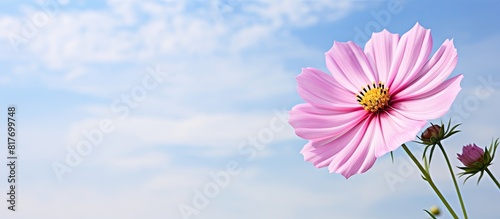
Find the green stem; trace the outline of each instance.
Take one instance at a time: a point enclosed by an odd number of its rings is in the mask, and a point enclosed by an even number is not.
[[[485,169],[488,174],[492,179],[500,190],[500,184],[493,175],[487,167],[486,169]]]
[[[463,213],[465,219],[469,219],[468,218],[466,210],[461,193],[454,173],[448,157],[445,150],[441,143],[442,142],[439,142],[437,143],[441,150],[444,156],[453,181],[460,203]]]
[[[441,200],[448,210],[453,217],[453,218],[458,219],[458,217],[454,211],[441,193],[432,180],[430,174],[426,171],[415,157],[404,143],[402,146],[405,151],[408,155],[413,161],[419,169],[424,176],[426,180]]]

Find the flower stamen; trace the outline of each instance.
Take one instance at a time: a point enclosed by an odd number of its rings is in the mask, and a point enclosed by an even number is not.
[[[382,82],[377,83],[379,84],[373,83],[371,88],[369,84],[365,87],[363,87],[361,91],[356,96],[358,102],[362,105],[364,109],[373,113],[381,112],[387,107],[389,106],[390,96],[388,90]]]

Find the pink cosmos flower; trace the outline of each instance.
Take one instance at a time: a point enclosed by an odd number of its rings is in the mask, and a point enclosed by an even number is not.
[[[296,79],[298,84],[298,93],[307,102],[295,106],[290,112],[289,122],[294,128],[297,135],[309,141],[301,151],[306,161],[311,161],[317,168],[328,167],[329,171],[339,173],[348,178],[355,174],[364,172],[371,168],[377,158],[398,148],[401,144],[415,139],[416,135],[429,120],[439,118],[445,114],[461,89],[460,82],[464,76],[460,75],[446,80],[457,64],[457,53],[452,40],[446,40],[431,58],[432,42],[430,30],[417,24],[401,37],[386,30],[373,34],[363,50],[352,42],[334,42],[333,47],[325,54],[327,67],[331,75],[313,68],[304,68]]]
[[[483,159],[484,151],[483,149],[474,144],[470,144],[465,146],[464,146],[462,150],[462,154],[457,154],[459,160],[467,167],[474,167],[475,162],[481,162],[482,164]]]

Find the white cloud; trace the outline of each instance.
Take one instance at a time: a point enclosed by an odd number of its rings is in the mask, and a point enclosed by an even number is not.
[[[70,187],[62,190],[49,186],[39,189],[48,191],[46,194],[40,194],[40,190],[24,190],[30,195],[21,201],[23,207],[19,207],[14,218],[31,218],[35,217],[40,218],[73,218],[77,219],[90,218],[118,218],[131,219],[143,217],[154,218],[164,218],[169,215],[176,219],[178,214],[173,206],[176,203],[171,194],[146,191],[131,187],[113,190],[104,192],[95,188]],[[115,187],[122,187],[118,183]]]
[[[344,16],[354,8],[350,1],[343,1],[332,3],[328,1],[287,1],[283,3],[273,2],[247,2],[243,1],[234,3],[220,2],[228,7],[241,7],[241,13],[233,13],[235,19],[219,21],[210,11],[215,11],[221,16],[226,16],[225,11],[216,11],[217,7],[212,4],[197,2],[200,6],[196,8],[189,7],[185,1],[168,1],[164,2],[146,1],[108,1],[109,10],[87,10],[66,12],[62,6],[58,14],[51,18],[48,25],[41,27],[39,32],[30,41],[27,49],[35,56],[41,58],[48,67],[55,68],[71,68],[74,64],[91,63],[109,63],[139,60],[144,60],[163,55],[196,54],[209,54],[213,55],[215,51],[225,50],[228,38],[260,42],[263,36],[269,36],[280,31],[281,27],[312,25],[322,19],[323,14]],[[6,28],[11,29],[16,23],[16,18],[4,16],[0,21]],[[231,50],[237,52],[250,43],[247,41],[234,44]],[[261,19],[271,19],[271,23],[261,23]],[[334,11],[333,13],[319,13],[327,10]],[[32,10],[26,13],[32,14],[37,12]],[[237,37],[233,37],[234,32],[238,32]]]
[[[13,32],[19,30],[21,25],[21,21],[15,17],[10,15],[0,15],[0,38],[6,40],[2,43],[4,43],[5,49],[10,49],[10,36],[11,38]],[[0,53],[0,54],[4,55],[7,53]]]
[[[272,1],[260,0],[255,4],[251,4],[248,6],[248,10],[257,14],[265,21],[269,21],[274,26],[292,25],[295,26],[308,26],[317,23],[322,19],[329,21],[337,20],[345,16],[355,8],[353,2],[345,0],[337,1],[318,0],[314,1],[295,1],[291,0],[279,1]]]
[[[104,139],[109,139],[102,144],[120,145],[119,150],[138,150],[146,145],[152,145],[175,146],[188,145],[219,148],[229,154],[235,154],[239,143],[246,141],[250,137],[256,137],[262,129],[269,129],[272,120],[274,125],[280,127],[279,131],[274,133],[274,141],[287,140],[294,137],[293,132],[288,125],[275,115],[271,113],[262,113],[204,114],[189,115],[183,118],[165,118],[142,116],[131,116],[124,120],[115,118],[111,118],[112,123],[116,128],[111,134],[104,134]],[[74,123],[69,130],[67,144],[76,146],[79,141],[87,139],[82,133],[96,130],[101,119],[86,119],[86,120]],[[114,150],[119,148],[114,147]]]
[[[148,154],[129,156],[120,156],[110,157],[108,160],[109,164],[117,169],[134,171],[138,170],[142,170],[156,168],[159,166],[165,166],[168,162],[168,158],[165,154],[153,153]]]
[[[351,1],[341,1],[333,3],[329,1],[287,1],[283,3],[258,1],[218,1],[214,2],[165,1],[122,1],[110,0],[104,8],[75,10],[67,10],[63,5],[46,26],[40,28],[38,32],[21,51],[22,56],[9,57],[15,60],[24,60],[23,64],[11,64],[11,70],[28,76],[14,78],[16,82],[25,81],[29,84],[36,83],[54,89],[63,90],[107,98],[111,101],[122,93],[130,91],[141,79],[137,77],[149,65],[159,64],[178,76],[166,79],[159,89],[152,92],[148,98],[175,104],[172,107],[184,110],[201,109],[200,105],[211,107],[220,103],[224,106],[234,106],[247,101],[268,101],[282,94],[294,92],[296,83],[291,75],[297,75],[300,70],[290,73],[284,66],[288,59],[300,57],[306,59],[322,52],[307,47],[290,33],[290,28],[299,28],[327,20],[330,21],[339,19],[356,8]],[[15,22],[34,13],[40,8],[34,6],[17,17],[7,16],[0,17],[2,27],[12,29],[23,24]],[[259,51],[259,55],[248,55],[247,51]],[[25,67],[28,61],[32,63],[30,68]],[[7,40],[5,33],[0,38]],[[5,77],[4,82],[13,80]],[[327,18],[333,14],[336,18]],[[194,103],[198,99],[202,101]]]
[[[78,77],[84,74],[85,74],[85,68],[81,67],[83,68],[78,68],[71,71],[65,75],[64,80],[69,81],[73,80]]]

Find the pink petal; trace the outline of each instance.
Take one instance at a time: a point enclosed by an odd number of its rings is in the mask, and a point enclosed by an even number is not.
[[[304,160],[313,163],[314,167],[320,168],[328,166],[332,161],[334,155],[345,148],[349,141],[353,139],[355,135],[358,131],[360,126],[358,125],[347,131],[348,132],[336,139],[326,142],[322,147],[313,146],[314,142],[310,140],[304,147],[301,151],[304,157]]]
[[[432,38],[429,30],[422,27],[417,23],[413,28],[402,36],[397,47],[392,64],[389,78],[387,83],[392,93],[397,93],[401,89],[405,88],[414,78],[417,75],[428,60],[430,54],[432,49]]]
[[[408,97],[413,97],[425,93],[434,88],[440,84],[451,74],[455,67],[458,59],[457,55],[457,51],[453,44],[453,40],[446,40],[434,55],[425,65],[422,69],[420,75],[418,79],[408,85],[405,89],[398,93],[393,95],[396,100],[399,96]]]
[[[339,173],[343,175],[347,178],[355,174],[363,173],[372,167],[376,159],[389,152],[394,150],[404,143],[415,139],[416,134],[426,123],[426,121],[418,121],[409,119],[394,111],[389,111],[382,114],[374,115],[370,118],[366,119],[348,132],[348,136],[342,136],[337,139],[342,142],[333,141],[323,147],[311,150],[314,152],[325,152],[335,144],[335,149],[330,149],[325,157],[319,162],[322,167],[328,163],[329,171]],[[320,153],[315,156],[324,155]]]
[[[414,97],[408,98],[401,98],[396,102],[392,104],[393,109],[398,111],[406,117],[416,120],[429,120],[438,118],[444,115],[448,111],[459,92],[461,90],[460,83],[463,78],[463,75],[458,75],[444,82],[432,90],[428,92]]]
[[[320,147],[334,140],[347,132],[365,118],[368,112],[362,108],[358,110],[353,110],[346,112],[341,112],[328,109],[315,108],[315,107],[309,104],[299,104],[292,108],[288,115],[290,115],[289,122],[294,128],[296,134],[304,139],[313,140],[312,145],[315,147]]]
[[[300,152],[304,155],[304,159],[313,163],[317,167],[319,168],[327,166],[331,166],[337,164],[332,161],[335,157],[339,158],[343,158],[343,154],[347,151],[351,151],[353,147],[356,147],[359,143],[365,132],[368,122],[364,121],[366,122],[359,123],[345,133],[334,140],[321,147],[313,147],[310,141]],[[343,173],[344,176],[348,177],[353,174]],[[334,172],[336,170],[329,167],[330,172]],[[339,166],[345,165],[342,163],[338,163]]]
[[[320,106],[328,108],[348,108],[349,110],[352,108],[362,108],[361,106],[357,101],[356,94],[349,91],[339,85],[332,76],[322,72],[322,71],[312,68],[304,68],[299,76],[296,77],[298,85],[298,94],[306,101],[315,106]]]
[[[428,123],[424,120],[416,120],[410,119],[404,116],[400,113],[394,110],[390,110],[379,115],[378,126],[377,131],[381,131],[374,134],[377,136],[381,136],[385,140],[380,141],[380,145],[376,145],[375,154],[376,157],[380,157],[387,153],[396,149],[401,145],[406,142],[414,140],[418,132]]]
[[[358,132],[356,136],[349,143],[345,148],[334,156],[329,166],[329,171],[339,173],[348,178],[354,174],[363,173],[373,166],[375,162],[376,158],[374,154],[376,146],[379,142],[374,142],[375,132],[378,128],[376,123],[371,122],[371,119],[366,119],[364,126],[359,130],[365,132]]]
[[[393,147],[388,147],[388,143],[386,141],[384,136],[385,132],[382,128],[386,129],[385,124],[382,123],[385,122],[385,123],[390,122],[386,120],[388,116],[383,114],[374,117],[371,122],[373,123],[374,130],[373,139],[373,146],[375,149],[375,153],[373,154],[377,155],[376,151],[392,151],[389,149]],[[385,117],[383,122],[381,121],[381,116]]]
[[[390,69],[392,64],[393,57],[396,52],[396,50],[399,40],[399,34],[393,34],[384,29],[382,32],[377,33],[373,33],[372,36],[365,46],[365,52],[367,57],[371,62],[376,75],[378,75],[379,81],[375,81],[377,82],[381,81],[385,83],[388,81]]]
[[[354,93],[358,93],[363,86],[378,81],[374,74],[371,66],[366,56],[360,47],[352,42],[350,41],[346,43],[342,42],[334,42],[333,47],[325,54],[327,67],[337,82],[349,90]]]

